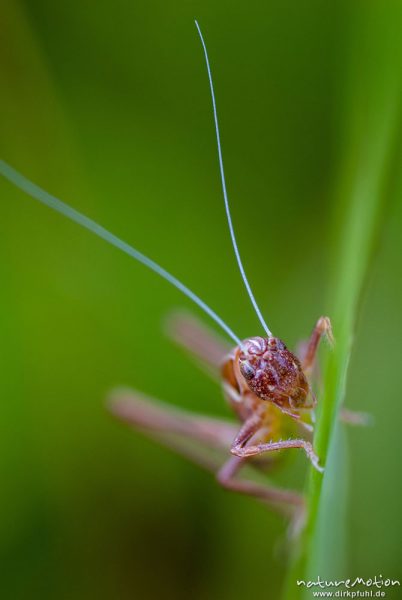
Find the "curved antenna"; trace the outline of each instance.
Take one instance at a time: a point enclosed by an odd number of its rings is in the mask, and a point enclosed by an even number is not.
[[[179,290],[196,304],[219,325],[236,344],[241,346],[241,341],[218,315],[204,302],[199,297],[172,275],[152,260],[92,220],[47,192],[26,178],[2,160],[0,160],[0,173],[9,181],[35,199],[95,234],[120,250],[146,266],[166,280]]]
[[[272,337],[272,333],[268,327],[257,304],[244,270],[236,240],[230,211],[225,178],[221,145],[216,103],[214,89],[211,70],[206,45],[202,33],[197,20],[194,21],[203,47],[208,75],[211,95],[216,136],[218,154],[222,188],[229,230],[235,254],[241,275],[252,304],[263,328],[269,337]]]

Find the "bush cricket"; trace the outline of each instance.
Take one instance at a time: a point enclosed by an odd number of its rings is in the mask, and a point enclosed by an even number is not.
[[[320,340],[324,335],[332,342],[331,322],[327,316],[319,318],[310,338],[299,358],[287,348],[284,343],[270,331],[257,304],[245,273],[235,237],[227,193],[214,88],[207,49],[197,21],[196,26],[204,53],[211,95],[222,190],[231,240],[243,282],[265,334],[241,340],[223,320],[191,290],[155,262],[89,218],[37,186],[4,162],[0,160],[0,173],[12,183],[35,199],[80,225],[132,257],[159,275],[182,292],[216,323],[234,343],[235,347],[231,349],[216,335],[204,328],[199,321],[191,317],[181,316],[171,321],[171,336],[199,359],[213,375],[220,377],[225,397],[241,424],[240,429],[236,423],[180,411],[136,392],[116,390],[110,401],[110,409],[118,417],[143,432],[162,441],[214,473],[219,483],[225,488],[254,497],[287,514],[301,515],[303,508],[303,498],[299,492],[277,488],[237,476],[244,464],[259,467],[270,461],[260,458],[282,450],[295,448],[302,449],[314,468],[321,472],[324,470],[312,446],[313,412],[316,403],[310,381]],[[223,465],[199,452],[181,444],[176,438],[199,442],[202,446],[230,453]],[[349,420],[357,424],[364,421],[364,417],[349,414]],[[282,440],[283,433],[293,429],[298,435]]]

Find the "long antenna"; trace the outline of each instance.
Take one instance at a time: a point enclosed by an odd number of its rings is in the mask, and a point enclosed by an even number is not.
[[[196,304],[219,325],[236,344],[241,346],[241,341],[218,315],[204,302],[199,297],[172,275],[152,260],[92,220],[42,189],[38,186],[30,181],[2,160],[0,160],[0,173],[8,180],[33,198],[80,225],[119,249],[155,272],[178,289]]]
[[[221,180],[223,195],[230,234],[235,254],[241,275],[251,301],[262,326],[267,333],[268,337],[272,337],[272,334],[266,323],[258,306],[245,273],[238,248],[235,235],[230,211],[225,178],[223,161],[218,120],[215,96],[211,70],[206,45],[198,22],[195,19],[195,23],[203,47],[208,75],[211,95],[215,128]]]

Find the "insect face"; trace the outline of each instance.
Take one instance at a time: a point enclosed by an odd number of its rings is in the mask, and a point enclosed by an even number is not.
[[[285,344],[278,338],[274,337],[265,338],[260,337],[254,337],[243,341],[238,357],[240,371],[251,391],[263,400],[270,401],[286,409],[295,409],[304,407],[309,391],[309,386],[298,358],[286,348]]]

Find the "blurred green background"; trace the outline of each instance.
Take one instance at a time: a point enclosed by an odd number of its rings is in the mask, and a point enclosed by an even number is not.
[[[377,142],[366,134],[370,120],[384,118],[369,99],[386,92],[401,64],[395,35],[402,30],[401,2],[225,2],[61,2],[3,0],[1,5],[0,74],[0,156],[44,188],[81,210],[170,270],[214,308],[241,337],[261,333],[236,269],[222,202],[206,70],[193,19],[198,17],[209,49],[215,81],[225,161],[234,222],[246,270],[269,326],[292,347],[309,333],[317,317],[325,312],[332,277],[331,258],[342,238],[336,207],[345,156],[352,171],[360,147]],[[229,415],[220,391],[163,334],[163,320],[174,307],[193,309],[190,302],[151,272],[0,180],[1,392],[0,596],[5,599],[208,598],[280,597],[286,566],[285,521],[252,500],[223,492],[210,475],[113,421],[103,406],[108,389],[124,383],[176,405],[215,415]],[[374,428],[348,431],[350,498],[348,571],[345,576],[402,578],[400,563],[401,347],[402,162],[399,127],[395,132],[392,167],[384,188],[386,218],[361,307],[346,401],[349,408],[371,411],[375,419]],[[290,484],[306,466],[303,456],[291,459],[282,480]],[[386,73],[375,68],[379,61],[387,65]]]

